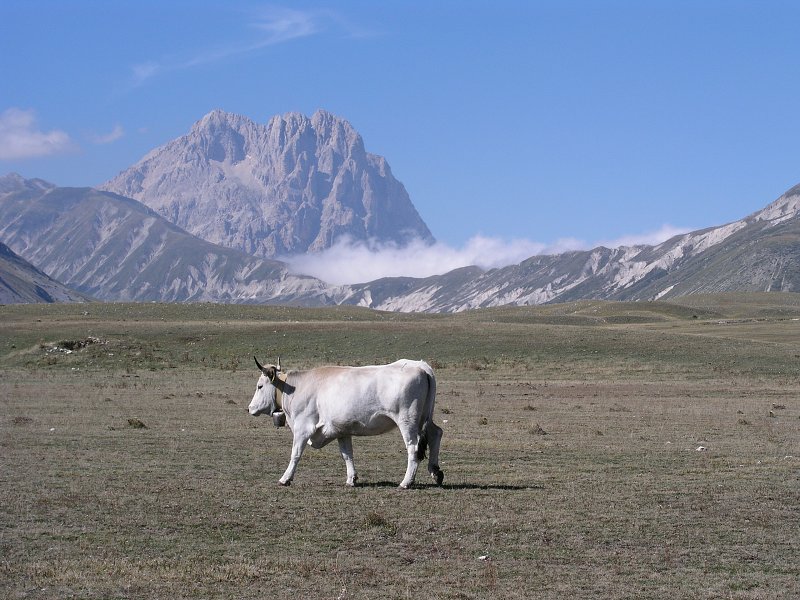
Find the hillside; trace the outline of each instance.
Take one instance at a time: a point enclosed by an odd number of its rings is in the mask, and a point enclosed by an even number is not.
[[[0,304],[70,302],[87,302],[90,298],[71,289],[51,278],[17,255],[6,244],[0,243]]]
[[[0,236],[12,250],[44,272],[79,291],[104,300],[181,302],[188,301],[321,304],[329,302],[330,287],[316,279],[290,274],[283,263],[251,256],[201,240],[180,229],[137,201],[114,194],[87,188],[68,188],[46,187],[31,191],[30,186],[19,185],[17,191],[0,193]]]

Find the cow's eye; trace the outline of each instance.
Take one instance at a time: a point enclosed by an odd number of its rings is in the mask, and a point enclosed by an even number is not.
[[[263,384],[260,384],[257,386],[259,390],[263,388]]]

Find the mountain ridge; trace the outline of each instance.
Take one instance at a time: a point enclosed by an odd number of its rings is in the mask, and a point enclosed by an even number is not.
[[[334,286],[314,278],[292,274],[283,262],[255,257],[207,242],[182,230],[136,200],[90,188],[58,188],[48,183],[9,175],[0,179],[0,221],[0,235],[15,252],[41,270],[80,291],[106,300],[167,301],[194,301],[301,304],[311,306],[349,304],[391,311],[449,312],[504,305],[527,305],[590,299],[642,301],[667,299],[689,294],[734,291],[800,291],[800,184],[763,208],[737,221],[678,235],[655,246],[601,247],[552,255],[533,256],[517,264],[488,270],[472,266],[425,278],[389,277],[358,285]]]

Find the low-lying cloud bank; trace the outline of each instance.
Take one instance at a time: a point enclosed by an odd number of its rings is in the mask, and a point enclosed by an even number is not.
[[[286,261],[295,272],[313,276],[333,284],[361,283],[387,277],[405,276],[418,278],[441,274],[463,266],[477,265],[483,268],[491,268],[516,263],[530,256],[543,253],[546,245],[524,240],[507,241],[481,236],[474,236],[462,248],[455,248],[440,242],[430,245],[418,239],[403,248],[393,244],[380,245],[341,239],[330,248],[318,253],[312,253],[281,259]]]
[[[559,240],[552,244],[545,244],[528,240],[506,240],[480,235],[470,238],[462,248],[454,248],[443,243],[427,244],[419,240],[401,248],[393,244],[369,244],[341,238],[334,246],[322,252],[282,258],[294,272],[312,276],[335,285],[362,283],[386,277],[428,277],[445,273],[454,269],[475,265],[485,269],[491,269],[519,263],[532,256],[547,254],[558,254],[572,250],[585,250],[599,246],[614,248],[621,246],[656,245],[676,235],[686,233],[689,229],[665,225],[657,230],[636,235],[629,235],[614,240],[591,243],[569,238]]]
[[[643,234],[626,236],[612,241],[592,243],[570,238],[560,239],[551,245],[522,239],[506,240],[480,235],[473,236],[460,248],[455,248],[440,242],[430,245],[418,240],[402,247],[392,244],[365,243],[344,238],[325,251],[282,258],[294,273],[309,275],[335,285],[362,283],[386,277],[408,277],[421,278],[443,274],[458,268],[475,265],[485,269],[497,268],[519,263],[535,255],[557,254],[573,250],[585,250],[599,246],[614,247],[625,245],[655,245],[689,230],[665,225],[658,230]]]

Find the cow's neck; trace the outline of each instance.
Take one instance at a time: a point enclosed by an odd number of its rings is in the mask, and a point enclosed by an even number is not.
[[[275,378],[274,383],[276,390],[275,400],[277,411],[283,411],[283,400],[284,390],[286,379],[286,375],[278,373]]]

